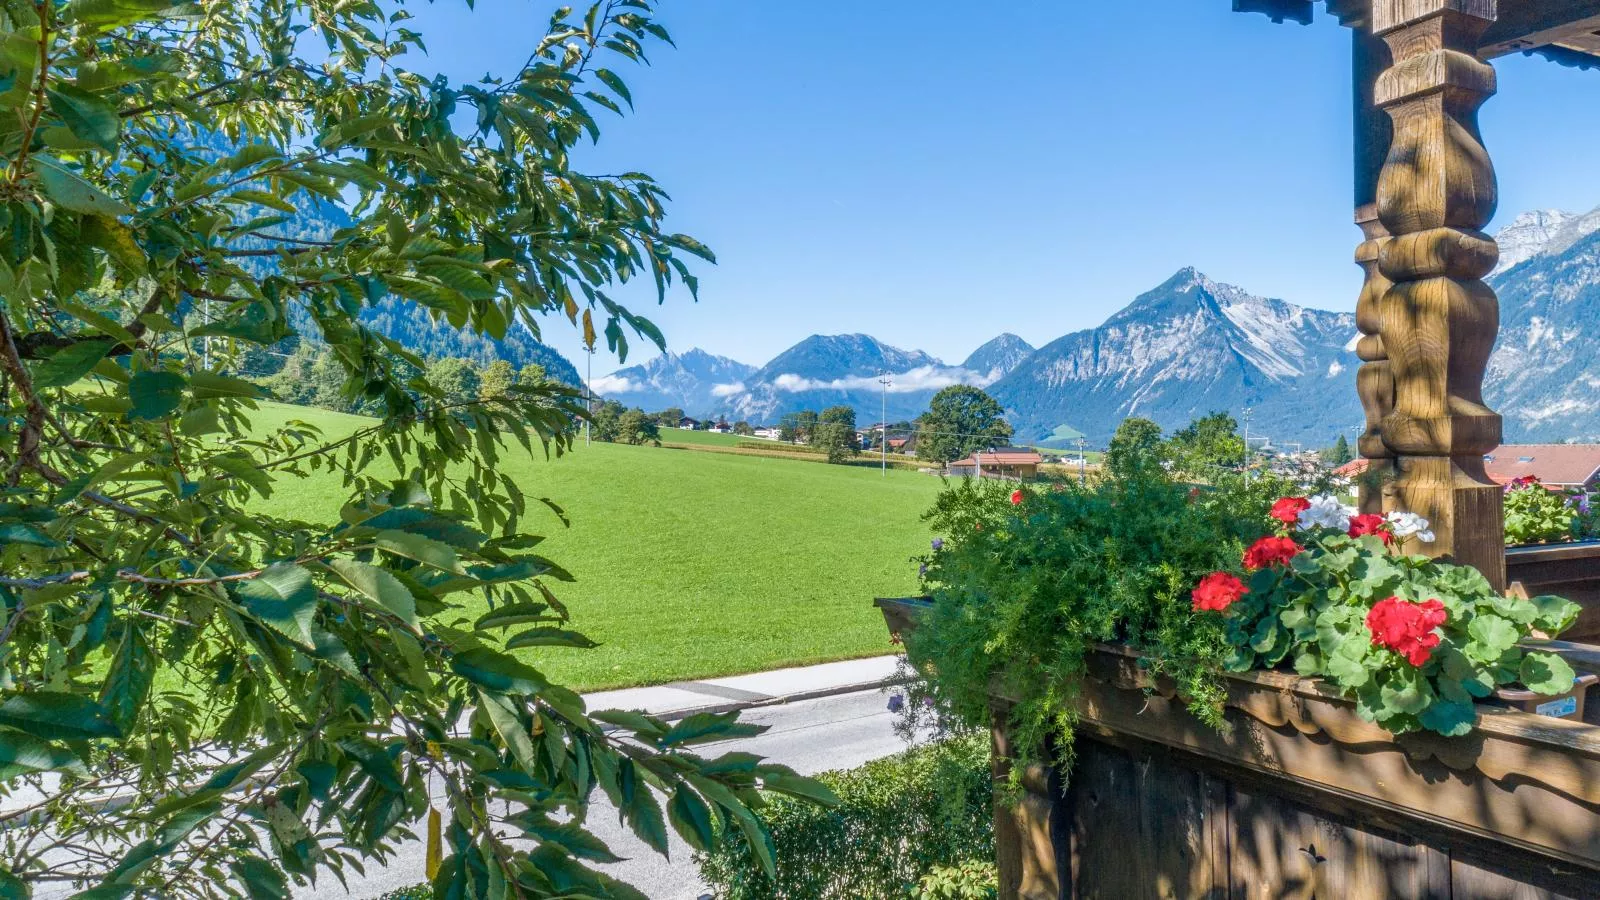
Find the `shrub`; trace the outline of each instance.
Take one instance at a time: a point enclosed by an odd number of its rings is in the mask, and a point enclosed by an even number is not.
[[[906,636],[908,657],[923,675],[938,718],[961,727],[987,727],[990,691],[998,686],[1015,701],[1009,725],[1016,752],[1022,762],[1041,761],[1051,746],[1062,770],[1070,769],[1075,685],[1083,674],[1085,654],[1098,642],[1121,642],[1144,652],[1155,671],[1172,676],[1198,716],[1220,726],[1222,662],[1230,652],[1220,620],[1195,616],[1189,592],[1201,575],[1237,562],[1245,542],[1258,536],[1265,526],[1260,512],[1285,485],[1277,480],[1219,473],[1211,487],[1199,488],[1175,481],[1161,464],[1157,444],[1120,446],[1109,476],[1082,486],[1071,482],[1048,489],[1024,488],[1013,504],[1014,485],[966,480],[942,493],[928,518],[940,538],[926,558],[926,587],[935,601],[916,631]],[[911,712],[923,716],[920,703],[911,703]]]
[[[993,862],[972,860],[957,865],[936,867],[921,879],[914,897],[918,900],[989,900],[998,896],[998,872]]]
[[[829,810],[779,797],[757,813],[770,831],[778,862],[776,880],[770,879],[752,860],[741,832],[725,832],[711,854],[696,856],[702,875],[722,900],[866,900],[908,897],[931,873],[956,867],[969,872],[971,865],[993,859],[992,797],[987,738],[971,735],[911,750],[852,770],[824,774],[818,778],[839,796],[839,806]],[[924,893],[919,896],[956,898],[993,896],[968,893]],[[950,874],[936,884],[970,884]]]

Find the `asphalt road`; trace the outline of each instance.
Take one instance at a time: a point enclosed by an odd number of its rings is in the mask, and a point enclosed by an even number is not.
[[[744,712],[742,720],[770,726],[769,731],[756,737],[699,746],[697,752],[710,757],[730,750],[743,750],[766,756],[806,774],[853,766],[903,750],[906,745],[893,732],[894,716],[887,709],[887,694],[879,689],[755,709]],[[664,859],[633,838],[602,798],[590,813],[590,825],[624,861],[604,868],[656,900],[695,900],[706,891],[693,864],[690,849],[671,832],[670,859]],[[424,848],[420,845],[403,849],[394,865],[379,870],[370,866],[365,878],[349,872],[350,889],[347,893],[335,880],[296,893],[297,898],[369,898],[424,881]]]

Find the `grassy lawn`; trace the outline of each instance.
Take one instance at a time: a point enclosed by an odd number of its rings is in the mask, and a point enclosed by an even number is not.
[[[903,595],[916,590],[915,566],[907,558],[926,549],[929,535],[919,519],[942,485],[935,477],[891,470],[885,478],[876,470],[761,457],[582,442],[572,454],[557,460],[510,458],[502,466],[533,496],[547,496],[565,507],[573,526],[564,530],[553,516],[530,519],[526,528],[549,535],[541,551],[574,573],[578,583],[556,587],[573,612],[575,626],[603,645],[595,650],[548,649],[528,651],[530,659],[564,682],[585,690],[691,679],[890,652],[881,616],[869,603],[874,596]],[[345,496],[332,476],[283,482],[263,510],[331,521]],[[259,427],[304,418],[334,437],[371,420],[306,408],[267,405],[253,417]]]
[[[663,444],[707,445],[732,447],[743,441],[752,441],[761,439],[733,434],[723,434],[709,431],[689,430],[673,428],[661,428],[660,439]]]

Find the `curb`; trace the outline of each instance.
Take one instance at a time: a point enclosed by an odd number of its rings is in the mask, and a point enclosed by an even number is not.
[[[695,714],[715,714],[784,705],[792,703],[883,689],[915,681],[915,675],[897,675],[881,679],[819,688],[763,698],[758,700],[734,701],[685,708],[657,714],[651,714],[665,721],[674,722]]]

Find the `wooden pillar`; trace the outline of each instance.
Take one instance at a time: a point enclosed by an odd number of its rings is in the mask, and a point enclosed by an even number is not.
[[[1392,118],[1394,134],[1377,188],[1377,216],[1390,236],[1379,251],[1379,273],[1391,283],[1378,305],[1378,334],[1394,385],[1394,406],[1381,421],[1381,441],[1394,456],[1396,478],[1384,491],[1384,508],[1417,512],[1431,521],[1438,540],[1427,550],[1479,568],[1497,587],[1504,587],[1502,491],[1484,472],[1483,456],[1501,442],[1501,418],[1484,404],[1481,392],[1484,371],[1499,327],[1496,294],[1482,280],[1496,263],[1499,254],[1494,240],[1482,231],[1494,213],[1497,197],[1494,171],[1479,134],[1476,112],[1496,90],[1495,70],[1475,56],[1482,34],[1496,18],[1498,0],[1373,0],[1373,33],[1388,43],[1394,63],[1377,80],[1374,102]]]
[[[1354,259],[1365,275],[1355,311],[1359,336],[1356,352],[1362,363],[1357,372],[1357,389],[1364,411],[1364,430],[1357,442],[1359,455],[1368,460],[1368,468],[1359,481],[1359,506],[1366,514],[1383,512],[1382,486],[1393,478],[1393,452],[1382,442],[1382,422],[1394,406],[1394,382],[1380,333],[1380,305],[1391,284],[1378,267],[1381,250],[1391,237],[1378,216],[1376,198],[1378,181],[1393,140],[1390,117],[1375,105],[1374,92],[1377,79],[1391,64],[1387,43],[1371,33],[1369,21],[1352,27],[1353,56],[1355,221],[1364,236]]]
[[[999,900],[1059,900],[1062,894],[1055,835],[1052,823],[1055,801],[1050,785],[1050,771],[1043,766],[1033,765],[1022,774],[1020,794],[1012,804],[1006,789],[1011,770],[1011,746],[1006,730],[1010,708],[996,702],[991,709],[991,765],[995,788],[993,815],[996,844]]]

